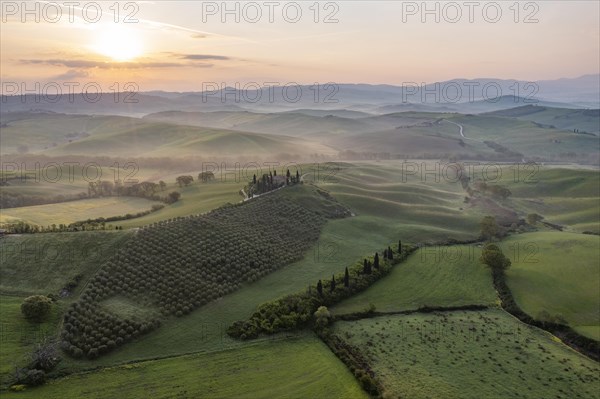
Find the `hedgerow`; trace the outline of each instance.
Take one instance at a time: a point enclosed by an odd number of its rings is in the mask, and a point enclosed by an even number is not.
[[[280,299],[262,304],[257,309],[248,320],[234,322],[228,329],[227,334],[235,338],[244,339],[256,338],[259,334],[271,334],[300,328],[310,324],[313,313],[321,306],[330,306],[367,288],[375,282],[389,273],[394,265],[404,260],[405,258],[417,248],[406,244],[401,249],[399,244],[395,252],[390,246],[385,250],[386,256],[382,261],[378,261],[379,257],[377,253],[371,258],[366,258],[327,281],[319,280],[316,285],[310,285],[306,291],[288,295]]]

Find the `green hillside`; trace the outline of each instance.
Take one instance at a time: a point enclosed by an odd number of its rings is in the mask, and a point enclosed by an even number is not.
[[[195,155],[214,156],[222,156],[236,154],[240,156],[279,156],[287,154],[335,153],[332,149],[318,143],[287,137],[211,128],[178,125],[134,118],[111,116],[74,116],[58,114],[22,114],[21,119],[9,121],[6,127],[1,128],[2,138],[0,142],[4,153],[16,152],[21,144],[27,146],[27,150],[50,155],[87,155],[108,154],[112,156],[147,157],[179,157]]]
[[[426,306],[458,306],[475,304],[480,305],[493,305],[496,301],[496,296],[492,283],[491,275],[487,267],[479,262],[480,250],[477,246],[436,246],[419,249],[404,262],[394,268],[388,276],[375,284],[365,291],[346,300],[332,308],[335,314],[353,313],[363,311],[373,304],[377,311],[386,312],[417,309]]]
[[[0,251],[2,258],[0,270],[0,292],[6,294],[21,294],[26,295],[58,293],[70,279],[77,275],[82,275],[81,283],[78,287],[77,293],[106,260],[116,255],[119,249],[124,247],[134,233],[127,231],[97,231],[99,232],[55,233],[48,233],[10,236],[0,239]]]
[[[538,329],[524,325],[505,312],[497,309],[477,312],[454,312],[378,317],[349,322],[335,322],[333,332],[363,353],[374,372],[375,378],[382,382],[385,397],[433,398],[431,397],[484,399],[511,398],[596,398],[600,370],[597,363],[581,355],[560,343],[552,336]]]
[[[600,110],[596,110],[557,108],[532,105],[528,105],[520,107],[489,113],[493,115],[511,117],[534,122],[542,125],[559,129],[572,131],[576,129],[580,132],[594,133],[596,134],[600,133]]]
[[[501,243],[503,250],[512,261],[512,266],[507,272],[507,281],[519,306],[526,312],[536,318],[540,318],[540,312],[546,312],[551,316],[561,316],[576,330],[595,339],[600,340],[600,310],[598,306],[600,302],[600,266],[597,261],[600,257],[600,237],[593,235],[587,235],[558,232],[536,232],[509,237]]]
[[[0,225],[3,223],[12,223],[18,221],[23,221],[34,225],[47,226],[54,224],[69,224],[78,221],[103,217],[118,216],[129,214],[134,214],[140,212],[149,211],[153,205],[159,205],[160,203],[156,201],[152,201],[141,198],[127,197],[106,197],[104,198],[96,198],[65,202],[61,203],[3,209],[0,218]],[[117,221],[112,224],[120,224]]]
[[[30,388],[18,393],[2,393],[3,398],[36,398],[43,397],[48,399],[125,397],[134,398],[150,395],[155,398],[192,397],[266,399],[275,397],[282,398],[319,398],[360,399],[368,397],[345,367],[322,342],[310,335],[287,341],[264,342],[232,350],[155,360],[112,367],[89,373],[73,375],[53,381],[40,388]]]
[[[590,170],[560,167],[554,168],[542,166],[523,165],[519,166],[509,165],[502,169],[502,176],[493,182],[509,188],[512,193],[509,202],[513,208],[517,209],[523,218],[529,213],[536,213],[544,217],[546,221],[564,226],[568,231],[584,232],[584,231],[600,233],[600,205],[597,200],[600,193],[599,171],[595,170]]]

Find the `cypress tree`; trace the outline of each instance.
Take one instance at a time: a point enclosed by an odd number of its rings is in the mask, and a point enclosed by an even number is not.
[[[256,174],[254,174],[253,177],[253,184],[256,184],[257,183]]]
[[[392,251],[391,247],[388,247],[388,257],[391,261],[392,260],[394,259],[393,255],[393,251]]]
[[[374,267],[377,269],[379,269],[379,257],[377,252],[375,253],[374,262]]]
[[[300,181],[300,176],[298,170],[296,173],[296,183],[299,183]]]
[[[368,264],[367,259],[364,259],[363,266],[363,272],[366,274],[368,274]]]
[[[401,240],[399,240],[398,243],[398,253],[401,254],[402,247]]]
[[[388,250],[386,249],[384,249],[383,254],[384,260],[387,259],[388,259]]]
[[[344,285],[345,287],[349,287],[349,274],[347,266],[345,269],[344,281]]]
[[[330,291],[332,292],[334,291],[336,286],[335,277],[336,276],[332,275],[332,278],[330,286]]]
[[[320,279],[317,284],[317,290],[320,296],[321,294],[322,296],[322,283]]]

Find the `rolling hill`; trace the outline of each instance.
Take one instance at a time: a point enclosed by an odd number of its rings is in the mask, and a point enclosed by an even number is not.
[[[510,117],[534,122],[545,127],[554,128],[572,131],[576,129],[581,133],[586,132],[596,134],[600,133],[600,109],[571,109],[550,107],[535,105],[526,105],[524,106],[497,111],[490,113],[490,115]]]
[[[288,112],[278,113],[232,112],[227,111],[207,112],[191,112],[171,111],[147,115],[143,119],[193,126],[198,126],[229,129],[251,132],[298,136],[334,136],[342,134],[349,134],[374,131],[391,126],[377,119],[370,119],[366,120],[357,118],[352,119],[333,115],[328,113],[322,116],[307,115],[303,113]]]
[[[186,126],[119,116],[70,115],[49,113],[21,113],[17,115],[9,114],[8,119],[0,129],[1,136],[0,144],[4,153],[18,152],[20,146],[25,146],[25,152],[32,152],[50,155],[86,155],[93,156],[99,153],[125,157],[182,157],[187,156],[222,157],[233,154],[244,157],[274,157],[293,154],[300,156],[314,153],[327,154],[335,154],[334,150],[324,145],[308,140],[302,140],[284,135],[278,136],[213,128]]]

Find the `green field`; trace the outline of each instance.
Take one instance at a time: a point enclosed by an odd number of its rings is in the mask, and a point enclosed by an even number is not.
[[[53,381],[44,387],[27,389],[17,394],[3,393],[4,398],[45,398],[49,399],[86,398],[138,398],[142,397],[163,398],[183,397],[238,398],[334,398],[347,399],[368,397],[345,367],[325,345],[312,335],[285,341],[263,342],[233,350],[156,360],[108,368],[85,374],[73,375]]]
[[[600,133],[600,113],[596,110],[574,109],[558,108],[530,105],[510,109],[492,112],[493,115],[512,117],[535,122],[548,126],[553,126],[560,129],[572,131],[577,128],[580,132],[596,133]]]
[[[590,399],[599,397],[600,369],[597,363],[573,351],[545,332],[523,324],[501,310],[490,310],[478,312],[455,312],[378,317],[351,322],[335,322],[333,332],[354,346],[359,348],[375,372],[375,378],[383,384],[385,397],[396,398],[471,398],[475,399],[520,398],[580,398]]]
[[[527,159],[541,157],[547,160],[571,160],[589,164],[597,161],[598,141],[595,135],[573,133],[575,127],[598,132],[597,116],[587,116],[583,110],[554,110],[545,116],[538,113],[532,114],[532,120],[486,114],[476,116],[453,113],[400,112],[353,119],[330,115],[314,116],[297,113],[207,112],[162,112],[142,118],[32,113],[16,113],[7,118],[0,142],[4,153],[15,153],[19,146],[26,145],[29,153],[57,156],[109,154],[114,157],[228,157],[232,154],[241,157],[297,160],[315,154],[334,156],[340,151],[387,154],[395,158],[444,158],[456,156],[466,159],[508,159],[482,142],[488,139],[520,153]],[[465,137],[461,137],[457,126],[441,120],[448,119],[463,126]]]
[[[228,203],[236,203],[241,201],[243,197],[239,194],[239,190],[248,182],[245,181],[229,182],[201,184],[196,182],[187,187],[177,187],[174,185],[165,191],[177,191],[181,193],[181,199],[174,204],[166,205],[163,209],[138,218],[118,222],[118,225],[124,228],[138,227],[159,221],[182,216],[204,213],[217,208]]]
[[[36,113],[21,113],[12,115],[7,120],[8,126],[1,128],[1,137],[0,144],[3,153],[15,153],[19,145],[26,145],[29,152],[56,156],[77,155],[95,156],[101,154],[116,157],[183,157],[188,156],[223,157],[232,155],[253,157],[258,156],[266,157],[281,156],[285,154],[334,154],[335,150],[325,145],[313,141],[303,140],[288,136],[280,136],[206,127],[186,126],[129,117],[117,116],[48,114]]]
[[[42,391],[43,397],[92,395],[80,388],[111,396],[122,382],[120,374],[141,369],[132,379],[141,383],[128,383],[124,396],[137,397],[142,389],[154,390],[156,397],[178,396],[180,387],[192,396],[201,390],[214,389],[214,397],[245,396],[234,384],[221,384],[224,372],[237,357],[244,366],[252,362],[254,348],[273,346],[265,337],[249,343],[232,339],[225,334],[225,329],[235,321],[247,318],[260,304],[303,289],[321,279],[327,278],[368,255],[402,239],[404,243],[433,242],[455,239],[471,239],[479,236],[479,219],[489,210],[463,202],[466,194],[458,182],[424,180],[418,175],[402,176],[402,161],[337,163],[335,170],[308,165],[302,169],[305,182],[313,182],[351,210],[355,216],[327,221],[317,242],[305,253],[303,258],[255,281],[242,283],[241,288],[206,304],[184,317],[166,317],[161,327],[95,360],[75,359],[65,356],[52,375],[76,373],[38,390],[30,389],[19,395],[26,397]],[[398,311],[426,306],[452,306],[472,304],[494,305],[496,301],[489,270],[479,262],[479,249],[475,246],[454,246],[445,251],[441,246],[422,248],[368,290],[332,308],[333,312],[339,314],[364,310],[372,302],[379,311]],[[71,275],[82,272],[87,280],[116,249],[135,233],[125,231],[46,234],[2,238],[0,245],[9,262],[2,262],[0,293],[23,294],[58,292]],[[179,216],[202,213],[228,202],[235,203],[242,199],[238,192],[245,182],[201,184],[194,182],[190,187],[180,188],[171,183],[168,187],[182,192],[182,200],[144,217],[119,223],[128,229]],[[591,198],[596,172],[579,172],[584,180],[562,183],[569,169],[561,172],[549,171],[543,175],[547,185],[513,185],[514,197],[506,202],[524,216],[530,210],[521,205],[542,191],[554,196],[562,193],[572,197]],[[307,377],[306,381],[286,375],[275,377],[282,381],[278,396],[300,392],[299,397],[320,397],[311,390],[325,389],[305,382],[315,378],[307,366],[299,366],[288,371]],[[13,252],[21,246],[28,248],[57,247],[75,249],[101,246],[101,254],[88,263],[78,252],[73,261],[54,254],[51,263],[47,257],[31,257],[28,252]],[[140,306],[123,297],[114,297],[99,304],[104,310],[128,318],[156,316],[153,308],[143,309],[146,313],[139,315]],[[198,365],[213,361],[218,365],[206,372],[213,385],[205,385],[177,370],[194,361],[198,358]],[[457,393],[451,385],[463,374],[428,377],[425,372],[431,369],[426,365],[420,372],[450,398]],[[315,199],[291,187],[274,195],[282,195],[310,209],[314,207]],[[253,375],[242,374],[243,387],[260,397],[267,391]],[[32,347],[32,340],[19,345],[11,343],[7,350],[7,359],[23,357]],[[599,323],[586,321],[574,326],[580,332],[597,338]],[[599,300],[586,285],[585,294],[575,299],[588,308]],[[14,308],[4,322],[11,329],[22,297],[6,303]],[[551,351],[571,351],[564,346],[550,342],[547,335],[535,332],[552,345]],[[571,287],[578,287],[584,281],[582,273],[566,280]],[[511,279],[520,266],[514,263],[509,272],[509,284],[520,301]],[[507,393],[496,386],[487,388],[487,397]],[[563,286],[547,284],[541,292],[545,295]],[[287,356],[283,361],[287,368],[292,360],[302,365],[304,360]],[[322,367],[346,371],[341,363],[333,358],[338,365]],[[60,315],[47,325],[55,331]],[[576,239],[597,239],[597,237],[571,234]],[[587,246],[586,259],[598,257]],[[529,299],[531,290],[530,281],[523,284]],[[572,383],[573,392],[583,392],[577,383]],[[539,392],[550,392],[554,385],[550,384]],[[349,391],[340,397],[354,397],[354,391]],[[549,313],[561,313],[570,321],[562,308]],[[248,373],[253,369],[249,366],[237,372]],[[525,311],[535,316],[535,309],[530,311],[520,302]],[[521,234],[513,237],[522,240],[530,235]],[[515,326],[517,322],[510,318],[507,326]],[[587,311],[582,317],[585,321],[591,313]],[[100,391],[97,386],[105,386],[107,391]],[[568,302],[557,299],[560,306]],[[390,342],[390,347],[403,343]],[[79,291],[67,300],[78,297]],[[165,179],[173,181],[176,174]],[[151,359],[174,356],[164,360]],[[61,313],[63,304],[55,312]],[[519,323],[521,329],[529,328]]]
[[[569,230],[579,232],[588,231],[600,233],[600,205],[597,200],[600,193],[600,185],[599,172],[595,170],[590,170],[559,167],[512,165],[502,169],[502,177],[492,183],[504,185],[511,190],[512,194],[508,202],[510,206],[518,210],[521,216],[525,217],[528,213],[537,213],[543,216],[546,221],[564,226]]]
[[[404,262],[394,267],[390,274],[370,287],[365,291],[346,300],[332,308],[333,313],[338,314],[358,312],[368,308],[370,304],[375,305],[377,311],[387,312],[417,309],[424,306],[493,305],[496,301],[496,295],[492,282],[491,274],[487,267],[479,262],[481,249],[475,246],[456,246],[446,247],[436,246],[419,249]]]
[[[103,198],[95,198],[59,203],[15,208],[3,209],[0,218],[0,223],[10,223],[21,221],[36,225],[47,226],[54,224],[69,224],[78,221],[103,217],[120,216],[147,211],[153,206],[161,203],[141,198],[129,197],[105,197]],[[121,224],[118,222],[113,222],[113,224]]]
[[[173,204],[166,204],[133,197],[115,197],[97,198],[34,206],[1,209],[0,222],[8,222],[20,220],[43,223],[43,225],[64,223],[100,217],[119,216],[149,210],[153,204],[162,204],[165,208],[138,218],[113,222],[112,224],[126,228],[139,227],[162,220],[203,213],[228,203],[237,203],[243,199],[239,192],[251,179],[256,169],[250,165],[244,169],[230,165],[230,171],[215,170],[215,180],[208,183],[197,182],[197,176],[202,166],[195,170],[184,162],[177,171],[152,167],[147,167],[142,164],[131,178],[140,182],[145,181],[159,182],[161,180],[167,183],[166,188],[156,194],[163,196],[172,191],[181,192],[181,199]],[[62,179],[54,183],[43,179],[37,180],[9,180],[9,185],[1,188],[6,195],[42,198],[52,198],[60,196],[74,196],[87,194],[88,181],[83,178],[83,169],[79,167],[70,172],[64,166]],[[101,166],[102,180],[123,179],[134,170],[126,170],[123,163],[119,163],[118,175],[114,166]],[[176,178],[182,175],[192,175],[195,181],[187,187],[181,187],[175,183]],[[74,181],[69,181],[67,172],[72,174]],[[61,162],[54,158],[49,158],[54,162]],[[34,165],[33,161],[24,164]],[[212,163],[207,169],[212,168]],[[18,177],[20,172],[15,172]]]
[[[569,160],[581,162],[597,162],[597,154],[600,149],[597,136],[578,134],[568,131],[547,127],[541,127],[530,121],[487,115],[461,115],[450,119],[464,127],[463,134],[471,141],[493,141],[522,154],[528,159],[535,157],[541,157],[547,160]]]
[[[540,232],[512,236],[501,242],[503,250],[512,261],[512,265],[507,272],[507,281],[517,303],[524,311],[535,318],[543,310],[553,316],[560,315],[576,330],[597,340],[600,340],[600,310],[598,305],[600,301],[600,263],[600,236],[558,232]]]
[[[243,284],[242,288],[196,310],[186,317],[169,320],[168,324],[131,343],[92,362],[67,358],[58,366],[63,370],[75,371],[101,365],[110,365],[131,360],[217,349],[240,344],[228,338],[221,339],[203,338],[205,333],[196,326],[202,325],[211,330],[223,330],[234,321],[247,318],[259,304],[302,289],[333,273],[341,273],[345,267],[376,251],[381,251],[386,244],[402,239],[410,242],[430,239],[471,238],[476,236],[479,217],[477,213],[465,210],[468,220],[462,220],[462,189],[457,183],[440,183],[440,187],[428,187],[415,176],[404,184],[398,172],[398,162],[380,165],[368,164],[347,164],[334,176],[341,178],[335,184],[310,170],[306,172],[305,181],[316,175],[318,185],[328,190],[337,198],[335,191],[346,192],[356,190],[355,186],[364,187],[360,194],[342,198],[341,202],[350,207],[358,216],[327,222],[318,241],[305,255],[303,259],[274,272],[250,284]],[[427,195],[432,205],[423,205],[423,212],[418,214],[424,222],[419,223],[419,217],[412,214],[418,207],[409,207],[409,202],[420,194]],[[373,197],[397,215],[393,220],[385,216],[379,208],[369,205]],[[195,190],[200,194],[205,185],[196,184],[183,190],[183,202],[186,197],[186,190]],[[438,216],[455,207],[454,215],[445,217],[443,227],[438,220]],[[413,220],[409,225],[403,221],[404,216]],[[292,191],[285,191],[296,200],[307,200],[294,197]],[[387,185],[384,179],[392,179],[394,183]],[[460,223],[460,228],[452,228],[454,223]],[[148,216],[158,215],[168,208]],[[223,190],[231,185],[224,183]],[[381,194],[377,194],[377,189],[382,189]],[[222,185],[214,184],[215,189]],[[129,221],[135,223],[142,219]]]
[[[82,274],[83,278],[75,294],[78,294],[81,288],[89,278],[93,276],[100,266],[109,258],[115,255],[119,249],[124,246],[133,233],[124,231],[100,231],[98,232],[56,233],[46,233],[27,235],[14,235],[0,239],[0,252],[2,259],[0,270],[0,293],[33,295],[34,294],[58,294],[68,280],[78,274]]]
[[[310,171],[305,178],[328,190],[336,199],[353,211],[356,216],[347,221],[348,225],[338,227],[338,232],[343,237],[348,237],[352,234],[360,234],[360,240],[353,239],[351,245],[358,245],[370,235],[379,235],[390,240],[401,238],[413,242],[441,240],[451,238],[459,239],[472,238],[478,235],[478,225],[481,215],[480,211],[463,202],[465,193],[459,183],[450,179],[441,179],[435,180],[435,176],[423,177],[421,173],[429,167],[432,171],[437,166],[432,162],[416,161],[409,166],[402,161],[388,161],[379,163],[369,162],[340,163],[322,166],[320,171]],[[410,168],[413,164],[419,169],[413,173]],[[346,233],[351,225],[355,231]]]
[[[6,384],[11,380],[11,376],[17,366],[21,367],[29,361],[29,356],[36,344],[40,342],[46,337],[53,337],[57,332],[57,328],[62,312],[63,305],[54,305],[51,313],[48,317],[45,322],[39,324],[31,322],[24,318],[21,312],[20,307],[25,297],[0,295],[0,387]]]

